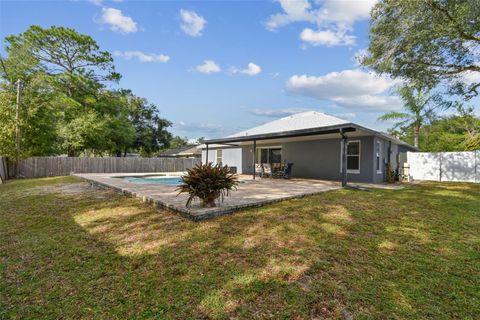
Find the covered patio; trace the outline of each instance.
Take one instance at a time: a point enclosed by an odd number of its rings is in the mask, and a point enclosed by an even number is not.
[[[342,186],[346,186],[347,182],[364,183],[382,183],[386,181],[387,173],[398,172],[401,154],[416,149],[408,144],[390,135],[339,118],[315,111],[307,111],[271,121],[226,137],[206,140],[202,146],[202,159],[203,163],[221,164],[230,167],[233,172],[251,175],[254,180],[263,169],[268,168],[264,172],[276,168],[279,173],[285,167],[284,177],[339,181]],[[277,178],[282,174],[276,174]]]
[[[209,155],[210,145],[216,148],[223,147],[240,147],[251,146],[253,150],[251,160],[251,167],[255,168],[255,165],[261,164],[263,158],[266,157],[268,163],[272,163],[269,158],[276,155],[271,152],[281,150],[281,146],[276,146],[288,142],[303,141],[323,139],[341,139],[342,143],[341,174],[341,186],[347,186],[347,154],[348,138],[363,135],[366,133],[350,124],[346,125],[337,125],[326,127],[301,130],[290,131],[251,135],[221,138],[208,140],[204,142],[205,146],[205,163],[210,162]],[[252,177],[253,181],[257,178],[258,174],[253,168]],[[264,157],[263,150],[269,150]]]

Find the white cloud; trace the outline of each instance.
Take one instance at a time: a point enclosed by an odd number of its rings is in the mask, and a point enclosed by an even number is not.
[[[333,114],[333,116],[343,119],[348,120],[346,119],[350,120],[356,117],[356,114],[351,112],[347,112],[345,113],[337,113]]]
[[[332,72],[322,76],[293,75],[287,82],[287,90],[290,92],[315,97],[321,99],[329,98],[333,96],[343,95],[354,96],[365,94],[378,94],[382,93],[394,85],[395,81],[385,77],[380,77],[374,74],[356,69],[354,70],[346,70],[339,72]]]
[[[112,8],[102,8],[102,15],[100,21],[102,23],[109,25],[111,30],[123,33],[133,33],[138,31],[137,23],[130,17],[123,15],[122,11],[118,9]]]
[[[351,25],[357,21],[369,18],[371,9],[379,0],[357,0],[353,1],[345,0],[325,0],[323,6],[318,9],[317,16],[318,22],[330,22],[347,25]]]
[[[204,60],[204,63],[197,66],[196,69],[199,72],[207,74],[220,72],[221,70],[220,66],[217,64],[212,60]]]
[[[105,0],[86,0],[89,2],[93,4],[94,5],[98,6],[102,6],[104,4]],[[119,3],[123,2],[123,0],[111,0],[112,2]],[[79,1],[77,0],[76,0],[74,1]]]
[[[114,54],[116,56],[122,57],[127,60],[130,60],[134,58],[138,59],[141,62],[159,62],[164,63],[168,62],[171,58],[167,55],[161,54],[146,54],[140,51],[124,51],[126,52],[115,51]]]
[[[337,97],[330,99],[338,105],[350,109],[361,110],[374,112],[379,111],[386,112],[395,110],[399,110],[402,108],[403,104],[402,100],[397,96],[389,96],[367,95],[359,95],[361,96],[347,97]]]
[[[104,2],[104,0],[89,0],[87,1],[97,6],[101,6]],[[119,3],[123,2],[123,0],[111,0],[112,2]]]
[[[190,132],[191,131],[209,133],[217,133],[222,132],[225,130],[223,126],[217,124],[207,123],[186,123],[182,121],[181,121],[174,123],[173,127],[178,130],[181,131],[186,131]]]
[[[180,16],[182,20],[180,27],[186,34],[194,37],[198,37],[202,35],[202,32],[207,22],[202,16],[198,15],[195,11],[191,10],[187,10],[181,9],[180,12]]]
[[[248,63],[248,64],[247,68],[240,71],[241,73],[246,74],[250,76],[254,76],[260,73],[262,69],[261,68],[261,67],[256,64],[252,62]]]
[[[265,25],[268,30],[274,31],[281,27],[294,22],[305,22],[315,24],[318,29],[305,28],[299,36],[302,40],[313,45],[325,45],[329,46],[344,45],[355,45],[355,37],[351,33],[355,22],[369,18],[369,14],[372,7],[379,0],[358,0],[354,1],[340,0],[334,0],[316,1],[317,6],[314,9],[308,0],[278,0],[284,13],[275,14],[270,16]]]
[[[251,109],[249,112],[254,115],[264,117],[277,118],[286,117],[294,114],[306,112],[314,110],[319,110],[316,108],[286,108],[282,109]],[[340,113],[334,113],[333,116],[338,117],[344,119],[350,120],[356,117],[356,114],[352,112],[342,112]]]
[[[345,108],[372,111],[398,110],[402,105],[401,100],[396,96],[386,96],[389,90],[399,82],[386,77],[381,77],[374,74],[355,69],[356,70],[346,70],[339,72],[332,72],[322,76],[295,75],[289,78],[286,84],[286,90],[290,93],[333,102],[337,105]]]
[[[252,62],[249,62],[246,68],[242,69],[235,67],[230,68],[229,72],[232,74],[241,73],[241,74],[245,74],[250,76],[254,76],[260,73],[262,70],[260,66]]]
[[[312,22],[316,19],[314,13],[309,11],[311,6],[308,0],[278,0],[284,12],[270,16],[269,20],[265,24],[266,28],[271,31],[274,31],[283,26],[293,22],[306,21]]]
[[[354,45],[356,37],[352,35],[348,35],[345,30],[341,31],[330,31],[332,30],[315,31],[309,28],[307,28],[302,31],[300,35],[300,39],[315,46],[324,45],[329,47],[341,45]]]
[[[285,117],[290,115],[308,111],[312,110],[311,109],[301,108],[287,108],[283,109],[254,109],[250,110],[250,113],[259,116],[276,118]]]
[[[97,6],[101,6],[103,4],[103,0],[89,0],[87,1]]]

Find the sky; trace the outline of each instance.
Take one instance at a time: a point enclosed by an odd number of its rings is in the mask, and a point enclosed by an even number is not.
[[[391,124],[375,120],[384,112],[401,110],[402,102],[392,93],[397,81],[384,77],[379,77],[360,67],[356,59],[368,45],[368,26],[369,12],[376,0],[317,0],[241,1],[132,1],[124,0],[8,1],[0,0],[0,37],[21,33],[33,24],[47,28],[53,25],[73,28],[81,33],[90,35],[101,47],[114,55],[116,69],[123,77],[115,87],[131,89],[136,95],[144,97],[157,106],[161,116],[171,121],[173,133],[193,140],[200,137],[213,138],[229,135],[293,113],[311,110],[322,112],[378,130],[386,130]],[[0,54],[6,54],[3,43]]]

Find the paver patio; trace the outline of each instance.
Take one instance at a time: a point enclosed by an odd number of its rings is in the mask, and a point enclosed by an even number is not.
[[[125,194],[135,196],[140,198],[146,202],[150,202],[157,206],[175,211],[190,219],[196,221],[234,212],[243,209],[251,207],[258,207],[267,204],[288,199],[301,197],[328,191],[342,188],[339,182],[318,180],[302,179],[292,179],[288,180],[280,179],[259,179],[253,180],[251,176],[241,175],[239,177],[240,182],[237,190],[232,192],[230,196],[224,198],[224,202],[213,208],[202,208],[198,200],[194,201],[190,208],[186,208],[185,205],[187,198],[187,194],[181,194],[177,196],[176,186],[171,185],[153,184],[142,184],[132,183],[126,180],[115,178],[121,176],[131,176],[154,175],[156,173],[144,173],[120,174],[117,173],[113,174],[76,174],[74,175],[86,180],[97,186],[111,188]]]

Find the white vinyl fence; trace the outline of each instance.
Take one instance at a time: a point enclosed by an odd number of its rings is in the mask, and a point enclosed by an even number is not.
[[[431,180],[436,181],[467,182],[480,183],[480,150],[475,151],[459,152],[407,152],[407,162],[409,166],[409,175],[415,180]]]

